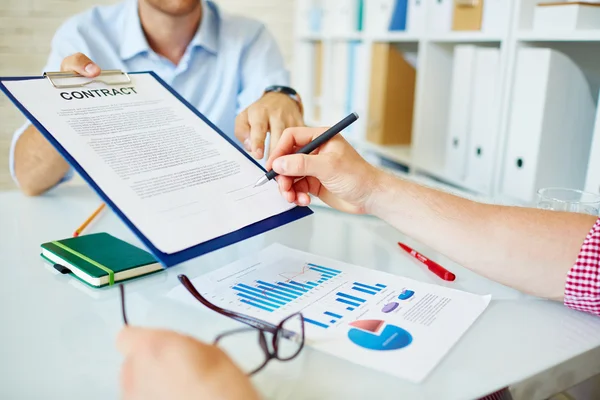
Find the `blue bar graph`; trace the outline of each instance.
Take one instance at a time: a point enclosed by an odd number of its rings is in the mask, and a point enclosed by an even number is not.
[[[383,288],[387,287],[386,286],[382,284],[376,284],[375,286]]]
[[[332,324],[336,322],[336,320],[330,320],[330,324],[331,322]]]
[[[372,295],[376,294],[378,292],[373,291],[358,287],[354,286],[356,287],[352,287],[352,289],[358,291]]]
[[[326,315],[327,315],[331,316],[335,318],[341,319],[342,317],[341,315],[327,311],[323,313]]]
[[[294,296],[294,298],[296,298],[302,295],[302,293],[291,290],[290,289],[275,285],[259,280],[256,282],[262,285],[266,286],[275,290],[279,290]]]
[[[251,305],[260,309],[262,309],[269,312],[275,311],[273,309],[265,307],[261,305],[248,301],[244,299],[242,299],[241,302]]]
[[[298,296],[292,295],[291,294],[279,291],[273,288],[262,285],[257,285],[257,289],[261,289],[265,292],[274,293],[278,295],[283,296],[291,300],[298,298]]]
[[[358,303],[356,303],[348,300],[337,298],[336,301],[346,304],[356,307],[358,307],[361,305]]]
[[[297,272],[287,272],[279,274],[281,281],[270,282],[261,280],[257,280],[250,283],[237,283],[231,287],[237,296],[240,302],[260,309],[265,311],[272,312],[296,300],[330,280],[341,274],[342,271],[314,264],[305,264],[301,271]],[[314,320],[306,319],[307,322],[326,328],[328,325]],[[346,304],[356,307],[360,304],[353,301],[345,300]],[[310,272],[306,277],[312,281],[305,281],[300,277],[306,272]],[[333,313],[328,316],[340,319],[343,317]]]
[[[341,273],[342,271],[326,267],[317,265],[315,264],[309,263],[308,265],[312,267],[315,267],[320,268],[324,270],[329,271],[332,273],[336,274],[336,275]]]
[[[379,291],[383,289],[380,287],[376,287],[372,286],[357,282],[354,282],[353,284],[360,287],[373,291],[379,292]],[[384,285],[383,287],[385,287]]]
[[[308,290],[306,289],[301,288],[291,284],[282,282],[277,282],[277,284],[285,288],[288,288],[294,291],[296,291],[297,294],[301,295],[304,293],[308,292]]]
[[[346,309],[350,311],[353,311],[355,309],[352,307],[347,307]]]
[[[284,304],[280,304],[274,303],[276,302],[262,300],[255,297],[246,295],[242,293],[238,293],[237,295],[242,298],[250,300],[256,303],[262,304],[275,309],[279,308],[279,307]]]
[[[361,303],[365,302],[366,300],[361,298],[346,294],[342,292],[338,292],[337,295],[338,296],[346,298]]]
[[[328,328],[328,325],[322,323],[305,317],[304,320],[304,321],[317,326],[324,328]]]

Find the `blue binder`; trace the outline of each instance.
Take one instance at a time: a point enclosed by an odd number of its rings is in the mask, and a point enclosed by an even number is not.
[[[238,230],[196,245],[175,253],[169,254],[160,251],[130,220],[114,203],[94,181],[79,164],[58,142],[46,128],[38,121],[31,114],[12,94],[3,84],[2,81],[41,79],[47,79],[41,75],[34,77],[0,77],[0,88],[16,106],[38,130],[60,153],[67,161],[96,192],[103,200],[133,232],[164,267],[170,267],[213,251],[247,239],[312,214],[311,210],[307,207],[297,207],[280,214],[255,223]],[[264,171],[263,167],[238,146],[233,140],[226,135],[152,71],[128,73],[130,74],[150,74],[174,96],[185,105],[214,130],[256,165]]]
[[[406,31],[407,16],[408,0],[396,0],[389,28],[390,31]]]

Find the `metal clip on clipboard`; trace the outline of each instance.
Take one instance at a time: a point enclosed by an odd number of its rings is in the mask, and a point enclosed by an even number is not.
[[[73,72],[44,72],[43,76],[49,80],[55,88],[77,88],[86,86],[95,82],[102,83],[108,85],[121,85],[131,83],[131,78],[127,73],[120,70],[102,70],[99,76],[92,78],[85,77]],[[67,79],[69,83],[61,83]]]

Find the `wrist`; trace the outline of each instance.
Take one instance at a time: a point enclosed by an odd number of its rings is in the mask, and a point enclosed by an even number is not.
[[[404,183],[402,180],[383,171],[376,168],[376,172],[373,177],[372,182],[372,186],[370,195],[365,204],[365,209],[366,213],[377,217],[384,220],[391,210],[390,208],[395,203],[394,199],[401,190],[400,186]]]
[[[298,92],[293,89],[293,88],[285,86],[274,85],[267,87],[264,91],[263,96],[273,93],[276,93],[287,97],[296,103],[299,109],[301,115],[303,116],[304,107],[303,106],[302,100]]]

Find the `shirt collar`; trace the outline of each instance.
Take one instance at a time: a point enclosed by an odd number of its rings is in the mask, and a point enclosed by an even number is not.
[[[144,52],[151,51],[141,26],[138,10],[138,5],[137,0],[131,0],[125,11],[123,22],[125,26],[123,32],[123,39],[120,49],[120,55],[122,60],[126,60]],[[214,54],[217,54],[218,42],[218,29],[219,19],[218,11],[214,3],[204,0],[202,0],[203,13],[199,28],[193,38],[188,47],[201,47]]]
[[[120,48],[120,55],[122,60],[126,60],[132,58],[140,53],[149,51],[150,48],[142,29],[138,11],[138,4],[137,0],[130,0],[125,10],[122,22],[124,26],[122,36],[122,40]]]
[[[219,13],[217,8],[213,2],[211,1],[202,0],[203,13],[200,25],[190,44],[190,47],[201,47],[209,52],[216,54],[218,49],[218,43]]]

